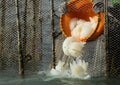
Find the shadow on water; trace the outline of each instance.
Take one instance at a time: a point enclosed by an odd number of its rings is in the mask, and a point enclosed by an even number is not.
[[[65,78],[59,77],[61,78],[56,78],[52,76],[48,76],[47,77],[46,72],[40,72],[40,73],[36,75],[37,74],[29,76],[28,75],[23,78],[17,76],[17,74],[5,73],[0,73],[0,85],[120,85],[120,80],[116,79],[109,79],[105,80],[104,78],[94,78],[87,80],[76,79],[74,78],[75,79],[71,78]]]

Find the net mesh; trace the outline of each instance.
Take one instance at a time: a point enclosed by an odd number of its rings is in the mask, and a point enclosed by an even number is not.
[[[51,10],[50,4],[50,0],[19,0],[19,13],[20,23],[21,35],[22,35],[21,39],[23,51],[25,55],[24,58],[24,69],[25,73],[30,73],[37,72],[40,70],[44,70],[48,69],[50,63],[52,58],[52,40],[53,38],[51,34],[52,33],[51,28],[50,12]],[[120,43],[120,38],[119,40],[120,34],[120,29],[119,31],[120,25],[120,5],[118,0],[112,0],[111,2],[113,6],[108,9],[109,12],[108,17],[108,46],[108,53],[106,53],[110,56],[106,58],[108,60],[105,60],[105,38],[106,38],[103,33],[99,38],[94,41],[87,42],[87,43],[84,48],[83,59],[89,63],[88,73],[93,77],[104,76],[107,68],[108,75],[109,74],[115,76],[119,76],[120,72],[120,64],[119,60],[120,48],[119,49]],[[19,64],[18,57],[19,59],[18,46],[18,40],[16,16],[16,11],[15,0],[1,0],[0,3],[0,72],[5,71],[14,71],[18,73]],[[56,63],[61,59],[62,59],[66,56],[63,54],[62,47],[62,42],[63,42],[65,38],[61,33],[59,25],[59,17],[60,15],[58,11],[55,11],[54,15],[55,33],[57,36],[55,39],[56,44],[55,47],[55,51]],[[64,1],[62,0],[54,0],[54,10],[56,10],[59,5]],[[64,0],[67,1],[69,0]],[[106,64],[107,61],[107,66]]]

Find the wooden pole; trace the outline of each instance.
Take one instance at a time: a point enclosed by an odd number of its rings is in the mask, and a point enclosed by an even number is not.
[[[16,8],[16,25],[17,31],[17,35],[18,39],[17,37],[18,41],[18,57],[19,69],[19,73],[20,75],[24,75],[24,57],[22,51],[22,44],[21,35],[20,22],[19,8],[19,1],[17,0],[15,0]]]
[[[25,6],[24,10],[25,8],[23,18],[24,22],[24,26],[23,37],[23,54],[25,58],[26,55],[26,49],[27,37],[27,4],[28,6],[27,1],[29,0],[25,0]]]
[[[40,24],[40,36],[39,34],[40,38],[40,55],[39,56],[42,61],[42,49],[43,37],[42,30],[43,32],[42,27],[42,0],[40,0],[40,8],[39,6],[40,10],[39,14],[40,16],[39,15],[40,18],[39,20]]]
[[[1,4],[2,9],[1,12],[2,12],[1,16],[0,25],[0,59],[1,57],[0,62],[0,68],[4,69],[6,67],[6,63],[5,60],[6,62],[5,57],[7,56],[4,56],[4,35],[5,31],[4,33],[5,27],[5,22],[6,8],[6,1],[4,0],[2,0],[0,6]]]
[[[37,7],[36,0],[32,0],[33,2],[33,35],[32,48],[32,52],[33,54],[32,55],[35,60],[36,45],[36,21],[37,23],[36,19],[37,19],[36,11],[37,13],[36,8],[37,8],[36,5]],[[38,3],[38,2],[37,1],[37,3]]]
[[[109,67],[109,62],[110,64],[109,59],[109,35],[108,22],[108,0],[104,0],[104,12],[105,16],[104,14],[105,20],[104,29],[105,43],[105,57],[104,55],[105,61],[105,77],[108,77],[109,75],[110,70]]]
[[[51,12],[50,11],[51,24],[52,38],[52,66],[54,69],[56,65],[56,61],[55,50],[55,35],[54,22],[54,0],[50,0]]]

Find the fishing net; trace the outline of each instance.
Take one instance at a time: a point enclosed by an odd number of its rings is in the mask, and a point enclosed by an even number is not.
[[[118,77],[115,75],[119,74],[119,65],[118,60],[116,60],[118,56],[112,56],[118,53],[119,55],[119,47],[120,46],[116,47],[115,43],[118,42],[117,44],[118,46],[119,40],[117,37],[120,35],[118,35],[119,31],[116,29],[119,28],[120,24],[119,23],[119,17],[118,19],[119,13],[120,13],[118,9],[119,8],[118,3],[116,7],[116,4],[117,1],[112,1],[114,2],[108,1],[106,4],[107,4],[108,4],[107,13],[109,15],[105,16],[107,17],[105,21],[108,24],[105,24],[105,28],[107,25],[108,29],[106,27],[104,31],[96,40],[92,41],[88,41],[84,48],[83,49],[83,55],[82,59],[89,63],[88,68],[88,73],[93,77],[104,76],[108,75],[106,76],[111,76]],[[80,9],[79,7],[78,9],[74,8],[74,2],[73,4],[71,3],[68,7],[70,6],[70,10],[69,8],[68,12],[70,15],[69,11],[70,12],[75,14],[76,13],[76,16],[80,16],[79,11],[87,11],[85,10],[84,9],[85,5],[83,8]],[[64,32],[63,33],[66,37],[67,34],[68,36],[70,35],[66,33],[69,33],[69,29],[68,31],[66,31],[67,29],[67,25],[65,29],[63,29]],[[79,1],[82,3],[82,0],[78,0],[78,1],[75,2],[79,3]],[[62,42],[66,39],[63,38],[63,41],[59,40],[58,42]],[[66,56],[64,54],[63,56],[63,60],[64,60]],[[102,4],[103,2],[105,5],[105,3],[105,2],[101,0]],[[95,1],[95,3],[97,3],[101,1]],[[100,7],[100,4],[97,4],[98,7]],[[76,11],[76,9],[78,13],[77,15]],[[61,48],[62,46],[60,43],[61,47],[58,48]],[[105,11],[105,8],[104,9],[103,11]],[[83,3],[85,2],[84,0]],[[115,4],[111,4],[114,3],[115,3]],[[106,36],[107,33],[107,38]],[[87,4],[86,6],[88,6]],[[116,11],[117,9],[118,11]],[[106,5],[104,6],[105,7]],[[109,31],[106,31],[107,30]]]
[[[49,67],[50,63],[57,63],[60,60],[65,60],[63,59],[67,57],[63,53],[62,48],[62,44],[65,38],[62,34],[60,28],[59,24],[60,14],[57,10],[58,10],[58,6],[64,1],[62,0],[53,0],[53,3],[50,3],[51,0],[5,0],[1,0],[0,3],[0,72],[8,72],[10,71],[18,73],[20,68],[19,63],[20,65],[20,55],[19,50],[21,50],[23,62],[21,62],[23,66],[24,70],[25,73],[29,73],[29,74],[43,70],[47,70]],[[84,51],[82,59],[89,63],[88,69],[88,73],[92,76],[94,77],[105,76],[106,74],[117,77],[120,73],[119,65],[120,65],[119,61],[120,45],[120,38],[119,40],[120,32],[120,4],[118,0],[107,1],[105,0],[106,2],[107,3],[103,2],[106,6],[106,4],[110,4],[110,8],[108,8],[108,14],[105,21],[107,21],[105,25],[107,25],[105,29],[107,30],[108,29],[107,37],[104,35],[107,33],[103,32],[96,40],[92,41],[88,41],[83,50]],[[54,12],[53,16],[54,22],[54,33],[51,27],[51,16],[50,12],[53,8]],[[52,45],[52,40],[55,40],[55,45]],[[50,4],[51,4],[55,5],[52,9]],[[55,56],[51,56],[53,55],[53,51],[55,51]],[[19,19],[19,28],[18,26],[17,21]],[[18,1],[18,6],[16,6],[16,1]],[[16,10],[18,10],[18,16],[16,16],[17,14]],[[21,45],[21,49],[19,49],[19,44]],[[53,58],[55,58],[55,62],[53,62]],[[52,33],[56,36],[54,37],[53,35],[52,37]],[[67,0],[63,0],[67,2],[69,1]],[[53,50],[53,47],[55,47],[55,50]],[[111,5],[112,2],[112,7]],[[18,28],[20,29],[19,31]],[[18,36],[21,35],[20,37]]]

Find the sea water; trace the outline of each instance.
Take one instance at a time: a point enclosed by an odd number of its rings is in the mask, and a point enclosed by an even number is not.
[[[95,78],[84,80],[76,78],[72,78],[58,77],[54,77],[54,76],[52,77],[47,75],[47,71],[40,71],[40,72],[35,74],[23,77],[18,77],[18,76],[17,74],[5,73],[0,73],[0,85],[120,85],[120,80],[118,79],[106,79],[101,77],[97,78]]]

